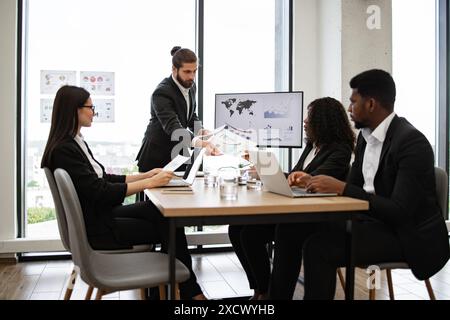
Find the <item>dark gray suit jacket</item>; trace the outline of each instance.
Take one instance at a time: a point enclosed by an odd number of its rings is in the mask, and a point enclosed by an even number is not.
[[[201,124],[195,112],[196,106],[196,84],[189,90],[190,102],[189,116],[187,113],[187,107],[185,98],[171,76],[162,81],[157,87],[152,95],[151,102],[151,118],[144,136],[141,148],[137,156],[139,171],[144,172],[156,168],[165,166],[172,158],[172,149],[177,146],[177,151],[184,150],[190,147],[190,143],[194,133],[194,127],[201,128]],[[177,137],[172,138],[174,131]],[[181,139],[180,135],[184,136]]]

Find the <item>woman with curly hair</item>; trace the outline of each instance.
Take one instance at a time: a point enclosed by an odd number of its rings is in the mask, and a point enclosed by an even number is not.
[[[229,237],[235,251],[247,275],[250,287],[255,293],[251,299],[264,299],[268,298],[291,299],[293,294],[301,263],[301,250],[305,239],[316,230],[320,225],[316,223],[304,223],[300,224],[256,225],[238,225],[229,227]],[[308,114],[304,122],[306,146],[297,164],[288,176],[288,181],[291,186],[304,187],[312,176],[321,175],[329,175],[341,180],[345,180],[348,172],[355,141],[355,135],[351,127],[346,111],[340,102],[332,98],[327,97],[313,101],[308,107]],[[266,245],[275,240],[275,252],[272,275],[270,271],[270,261]],[[290,246],[292,251],[292,246],[298,247],[298,257],[287,256],[283,249]]]

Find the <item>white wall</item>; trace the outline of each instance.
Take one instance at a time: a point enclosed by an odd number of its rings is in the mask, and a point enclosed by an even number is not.
[[[16,210],[15,206],[16,192],[15,176],[16,172],[15,166],[16,160],[16,141],[15,137],[16,127],[16,33],[17,5],[16,0],[2,0],[0,3],[0,106],[1,110],[0,125],[0,148],[2,157],[0,168],[0,251],[3,245],[2,240],[15,238],[16,230],[16,226],[15,222]]]
[[[319,58],[319,89],[317,98],[328,96],[341,100],[342,76],[342,60],[341,56],[342,48],[341,34],[342,26],[342,5],[341,0],[318,0],[318,15],[317,19],[319,23],[318,27],[319,29],[319,50],[318,54]]]
[[[319,88],[319,80],[317,76],[319,63],[318,65],[319,58],[318,55],[319,46],[317,11],[317,0],[296,0],[294,3],[294,32],[293,39],[294,45],[293,52],[293,71],[294,75],[293,90],[299,90],[305,93],[304,99],[306,105],[316,98]]]
[[[342,60],[342,97],[345,102],[344,105],[347,105],[350,89],[348,84],[352,77],[363,71],[374,68],[382,69],[392,73],[392,9],[391,0],[342,0],[342,52],[341,56]],[[367,8],[372,5],[377,5],[380,9],[380,29],[368,29],[367,22],[371,15],[367,13]]]
[[[392,73],[392,13],[391,0],[295,0],[294,33],[294,89],[305,91],[305,105],[317,98],[325,96],[331,96],[343,102],[346,107],[350,90],[348,84],[351,78],[362,71],[373,68],[380,68]],[[369,30],[366,22],[370,16],[366,9],[371,5],[377,5],[381,11],[381,29]]]

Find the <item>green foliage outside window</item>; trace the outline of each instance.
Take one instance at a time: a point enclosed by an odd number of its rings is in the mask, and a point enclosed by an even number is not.
[[[40,223],[48,221],[51,221],[56,219],[56,213],[54,208],[53,208],[52,208],[30,207],[32,208],[28,208],[27,215],[27,220],[28,224],[33,224]]]
[[[39,186],[38,182],[34,180],[30,180],[32,181],[28,182],[27,187],[30,188],[38,188]]]

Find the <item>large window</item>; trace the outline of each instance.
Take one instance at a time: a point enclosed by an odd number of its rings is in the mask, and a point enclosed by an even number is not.
[[[425,135],[436,151],[436,123],[437,89],[436,82],[437,34],[436,1],[432,0],[411,0],[407,2],[400,0],[393,0],[392,7],[393,55],[393,74],[397,87],[397,100],[395,108],[398,115],[406,118]]]
[[[157,84],[171,73],[170,49],[176,45],[195,49],[199,21],[196,13],[200,0],[173,0],[159,1],[137,0],[25,0],[26,9],[25,50],[26,55],[24,84],[26,97],[23,105],[25,117],[25,236],[34,238],[58,236],[52,198],[40,162],[48,134],[50,109],[58,86],[64,82],[87,86],[97,107],[101,107],[92,128],[83,129],[83,133],[97,158],[109,172],[126,173],[135,170],[134,161],[150,116],[150,97]],[[204,71],[204,88],[199,82],[199,92],[203,92],[203,105],[205,128],[214,127],[214,93],[288,90],[288,0],[257,0],[235,1],[204,0],[204,57],[200,62]]]
[[[204,58],[202,62],[204,66],[204,126],[210,128],[214,126],[215,93],[238,93],[288,91],[289,75],[289,56],[288,1],[280,0],[229,0],[227,1],[205,1],[204,48]],[[223,162],[219,159],[210,157],[204,161],[211,166],[223,167]],[[204,231],[226,231],[227,226],[206,226]],[[234,165],[240,161],[231,161]]]
[[[195,48],[195,0],[168,0],[164,1],[130,0],[40,0],[27,2],[26,59],[25,95],[26,133],[25,163],[26,205],[26,237],[46,237],[58,235],[51,195],[43,172],[39,166],[49,130],[48,106],[52,105],[56,88],[60,82],[68,82],[76,85],[87,84],[95,105],[103,107],[103,117],[94,121],[93,127],[82,130],[96,157],[110,172],[125,173],[134,170],[134,161],[150,116],[150,96],[157,84],[171,73],[171,60],[170,51],[173,46],[178,45],[191,48]],[[107,113],[106,108],[113,108],[114,112]]]
[[[281,28],[277,32],[276,25],[282,23],[276,19],[278,10],[282,10],[284,1],[266,0],[230,0],[226,1],[205,1],[205,19],[204,76],[204,122],[207,127],[212,127],[214,123],[214,99],[215,93],[230,93],[271,92],[277,89],[288,90],[287,86],[281,88],[283,84],[276,78],[277,70],[288,64],[288,46],[277,48],[277,40],[288,35],[288,30]],[[285,80],[289,79],[288,74],[284,74]],[[281,57],[276,54],[281,51]],[[277,57],[280,61],[277,65]]]

